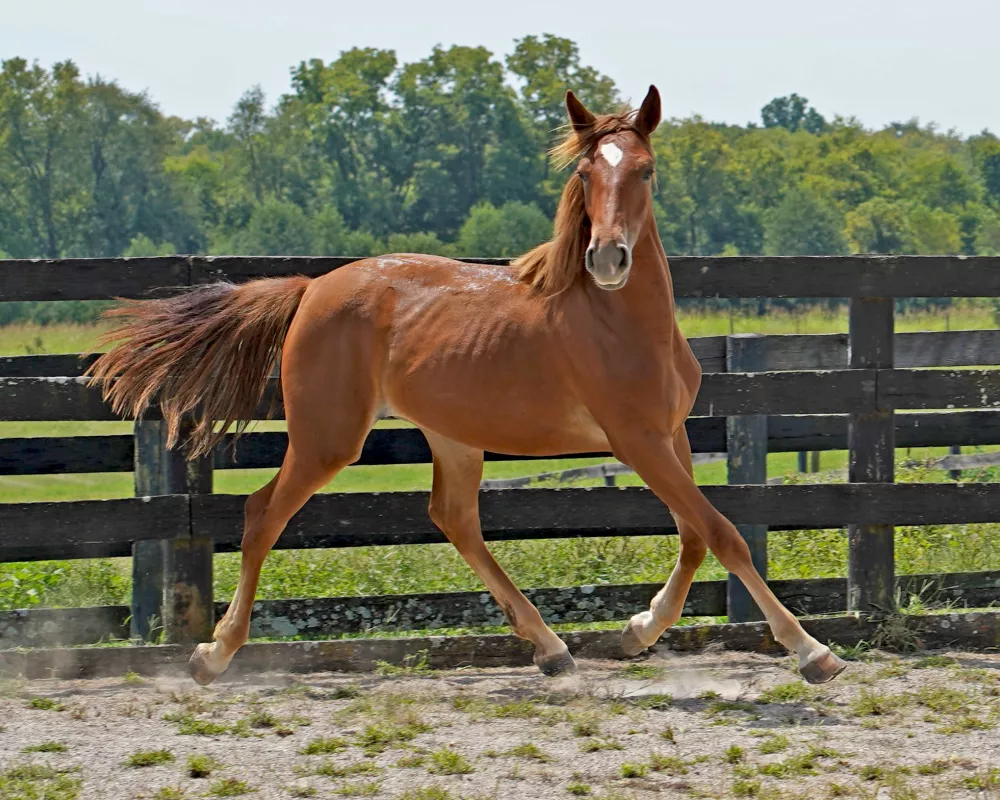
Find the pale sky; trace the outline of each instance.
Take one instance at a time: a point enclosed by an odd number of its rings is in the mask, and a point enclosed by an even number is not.
[[[574,3],[539,0],[354,0],[290,0],[284,3],[235,0],[0,0],[0,57],[20,56],[47,65],[71,57],[85,74],[112,78],[130,90],[146,90],[165,113],[225,120],[241,92],[259,82],[272,102],[289,87],[289,68],[311,57],[333,60],[340,51],[357,45],[396,49],[401,62],[423,58],[435,44],[484,45],[500,57],[512,50],[513,39],[529,34],[553,33],[577,41],[584,62],[611,76],[625,95],[639,102],[649,83],[658,84],[668,117],[698,113],[710,120],[742,123],[759,120],[759,109],[773,97],[798,92],[826,116],[854,115],[870,128],[915,117],[967,135],[988,128],[1000,134],[1000,0],[839,0],[821,3],[805,0],[578,0]]]

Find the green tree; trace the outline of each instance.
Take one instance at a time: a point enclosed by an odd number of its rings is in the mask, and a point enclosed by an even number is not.
[[[862,204],[846,215],[846,234],[851,245],[855,252],[868,253],[903,253],[912,250],[914,238],[906,208],[900,203],[880,198],[875,198]]]
[[[177,252],[175,247],[168,242],[157,244],[143,234],[139,234],[131,240],[128,246],[122,254],[125,257],[152,257],[172,255]]]
[[[962,241],[960,221],[958,217],[941,208],[932,209],[922,205],[916,205],[909,211],[909,223],[912,234],[913,251],[918,254],[957,254],[962,252]]]
[[[846,252],[846,243],[843,233],[844,217],[834,206],[818,197],[813,193],[800,188],[789,191],[779,205],[764,215],[764,252],[770,255],[816,255],[839,254]]]
[[[386,245],[386,253],[412,253],[438,255],[450,255],[452,250],[451,246],[441,241],[436,234],[432,233],[416,232],[418,233],[396,233],[389,236]]]
[[[827,122],[814,108],[809,106],[809,100],[794,93],[788,96],[775,98],[762,108],[761,113],[762,122],[766,128],[782,127],[792,132],[802,129],[811,133],[821,133],[827,126]]]
[[[549,238],[552,233],[552,224],[536,206],[511,201],[498,208],[488,203],[479,204],[472,209],[468,218],[462,225],[455,247],[458,256],[511,257],[518,256]]]
[[[250,255],[315,255],[315,236],[313,223],[301,208],[293,203],[272,198],[268,198],[255,208],[246,228],[234,237],[234,253]]]

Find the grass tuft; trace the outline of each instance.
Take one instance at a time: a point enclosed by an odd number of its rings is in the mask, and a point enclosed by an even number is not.
[[[172,762],[174,759],[173,753],[168,750],[157,750],[153,751],[141,751],[131,754],[124,763],[125,766],[133,768],[140,768],[161,765]]]

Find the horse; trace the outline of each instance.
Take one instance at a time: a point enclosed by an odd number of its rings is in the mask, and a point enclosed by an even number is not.
[[[188,662],[193,679],[204,686],[221,674],[248,638],[252,608],[263,562],[288,522],[313,494],[359,458],[367,434],[380,417],[407,419],[425,434],[434,460],[428,515],[489,589],[517,636],[534,644],[533,662],[547,677],[576,671],[574,657],[489,552],[482,535],[477,503],[485,452],[542,457],[607,451],[633,469],[673,514],[680,536],[679,558],[664,588],[626,624],[621,640],[625,655],[639,655],[678,620],[696,571],[710,548],[725,568],[740,579],[765,615],[775,640],[798,655],[800,674],[810,683],[829,682],[847,665],[808,633],[774,595],[752,564],[748,547],[732,523],[711,505],[693,480],[691,448],[684,428],[700,386],[701,369],[678,325],[670,269],[654,220],[652,191],[655,167],[651,137],[661,118],[660,94],[652,85],[638,110],[595,115],[570,91],[566,94],[567,136],[551,153],[561,169],[576,163],[560,198],[551,239],[507,265],[472,264],[430,255],[396,254],[362,259],[316,278],[298,276],[199,286],[165,298],[124,301],[107,313],[120,323],[101,343],[114,345],[88,372],[116,413],[139,417],[153,401],[159,404],[175,447],[182,418],[192,419],[188,456],[209,454],[233,425],[239,436],[264,397],[271,372],[278,366],[289,441],[279,472],[245,501],[239,582],[232,603],[214,630],[213,641],[198,644]]]

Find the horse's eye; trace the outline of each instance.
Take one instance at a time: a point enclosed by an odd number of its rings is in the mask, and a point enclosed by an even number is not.
[[[649,169],[644,172],[642,176],[642,180],[648,182],[651,180],[654,173],[654,169]]]
[[[579,172],[577,173],[581,181],[585,183],[587,182],[588,178],[587,174],[583,172]]]

